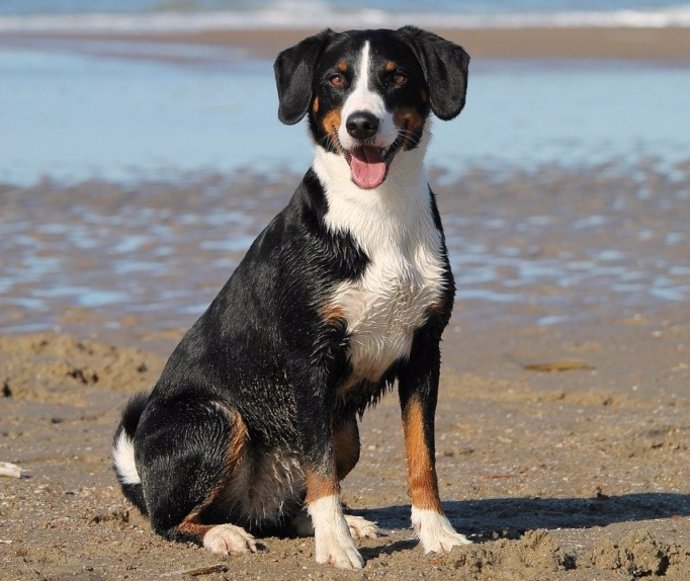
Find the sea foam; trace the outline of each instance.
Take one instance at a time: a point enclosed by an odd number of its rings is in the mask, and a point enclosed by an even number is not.
[[[190,33],[202,31],[248,29],[291,29],[332,27],[337,29],[377,27],[393,28],[411,23],[428,28],[512,28],[535,27],[620,27],[639,28],[690,27],[690,4],[652,9],[616,9],[597,11],[536,12],[471,14],[458,12],[411,11],[393,12],[377,9],[338,9],[325,3],[305,2],[276,3],[260,9],[241,11],[206,11],[184,12],[105,13],[26,15],[0,15],[0,32],[131,33]]]

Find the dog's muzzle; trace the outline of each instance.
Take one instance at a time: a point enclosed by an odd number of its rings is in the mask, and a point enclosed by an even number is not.
[[[352,180],[357,186],[363,189],[372,189],[378,187],[385,181],[389,165],[400,146],[397,139],[390,147],[386,148],[373,145],[374,139],[379,129],[380,121],[374,114],[366,111],[355,111],[347,117],[345,126],[348,134],[360,144],[345,153],[345,157],[350,167]]]

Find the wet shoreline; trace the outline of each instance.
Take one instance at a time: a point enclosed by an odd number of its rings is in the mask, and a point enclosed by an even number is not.
[[[433,32],[462,45],[476,58],[533,58],[653,60],[690,63],[690,38],[685,27],[585,27],[463,28],[433,28]],[[180,32],[148,32],[136,33],[105,31],[96,33],[87,31],[61,32],[4,32],[1,45],[30,46],[35,44],[81,42],[85,45],[101,41],[119,41],[144,45],[190,45],[224,47],[243,51],[247,57],[273,59],[277,52],[320,30],[320,28],[306,28],[248,29],[239,29]],[[176,60],[173,54],[168,59]]]
[[[204,174],[173,181],[147,181],[124,185],[95,180],[65,187],[47,182],[28,188],[0,187],[4,218],[0,228],[0,247],[6,259],[0,282],[0,305],[7,314],[0,326],[0,333],[69,329],[93,319],[94,326],[112,330],[123,329],[131,318],[144,328],[160,330],[189,326],[205,309],[264,226],[285,205],[301,176],[288,172],[280,176],[263,176],[247,171],[234,175]],[[443,218],[449,253],[457,284],[457,308],[465,320],[499,320],[506,316],[535,325],[574,324],[615,311],[632,314],[670,308],[682,309],[690,300],[690,238],[687,227],[690,192],[690,163],[676,165],[673,177],[650,161],[632,167],[607,165],[586,169],[546,166],[534,171],[493,172],[478,168],[452,179],[439,170],[431,170],[431,180]]]

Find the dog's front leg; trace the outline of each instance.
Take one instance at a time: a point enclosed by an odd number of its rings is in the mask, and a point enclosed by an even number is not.
[[[399,391],[408,464],[408,486],[412,504],[411,515],[412,524],[421,542],[425,552],[448,552],[455,546],[466,544],[470,542],[462,535],[456,532],[444,514],[439,495],[435,463],[434,424],[439,380],[440,354],[438,340],[419,335],[414,343],[409,362],[401,369],[399,376]]]
[[[311,517],[314,529],[316,562],[331,564],[339,568],[358,569],[363,567],[363,560],[353,541],[348,524],[343,513],[339,495],[339,487],[335,470],[323,473],[308,469],[306,476],[306,487],[307,493],[306,500],[308,511]]]
[[[343,513],[339,495],[340,488],[333,446],[333,439],[328,416],[325,412],[320,419],[313,418],[302,426],[307,461],[306,472],[306,503],[314,529],[316,562],[334,565],[339,568],[358,569],[363,568],[363,560],[353,541],[348,524]],[[312,400],[311,404],[312,410],[315,404]]]

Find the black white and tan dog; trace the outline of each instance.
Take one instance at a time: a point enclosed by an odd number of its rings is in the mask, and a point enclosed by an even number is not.
[[[213,302],[176,347],[151,395],[137,395],[127,405],[114,438],[113,465],[125,496],[150,518],[154,530],[167,539],[196,542],[219,554],[257,551],[254,536],[282,533],[314,534],[316,561],[344,568],[361,568],[364,562],[352,538],[377,536],[376,524],[344,514],[339,498],[340,484],[360,459],[358,417],[397,382],[406,444],[412,524],[426,552],[446,552],[469,541],[454,530],[442,510],[435,469],[434,420],[439,379],[441,335],[449,320],[455,293],[440,217],[422,163],[430,136],[430,113],[446,121],[458,115],[464,106],[469,55],[460,47],[431,33],[409,26],[397,30],[323,31],[280,53],[274,65],[281,122],[293,125],[307,115],[315,146],[315,159],[286,207],[265,228]]]

